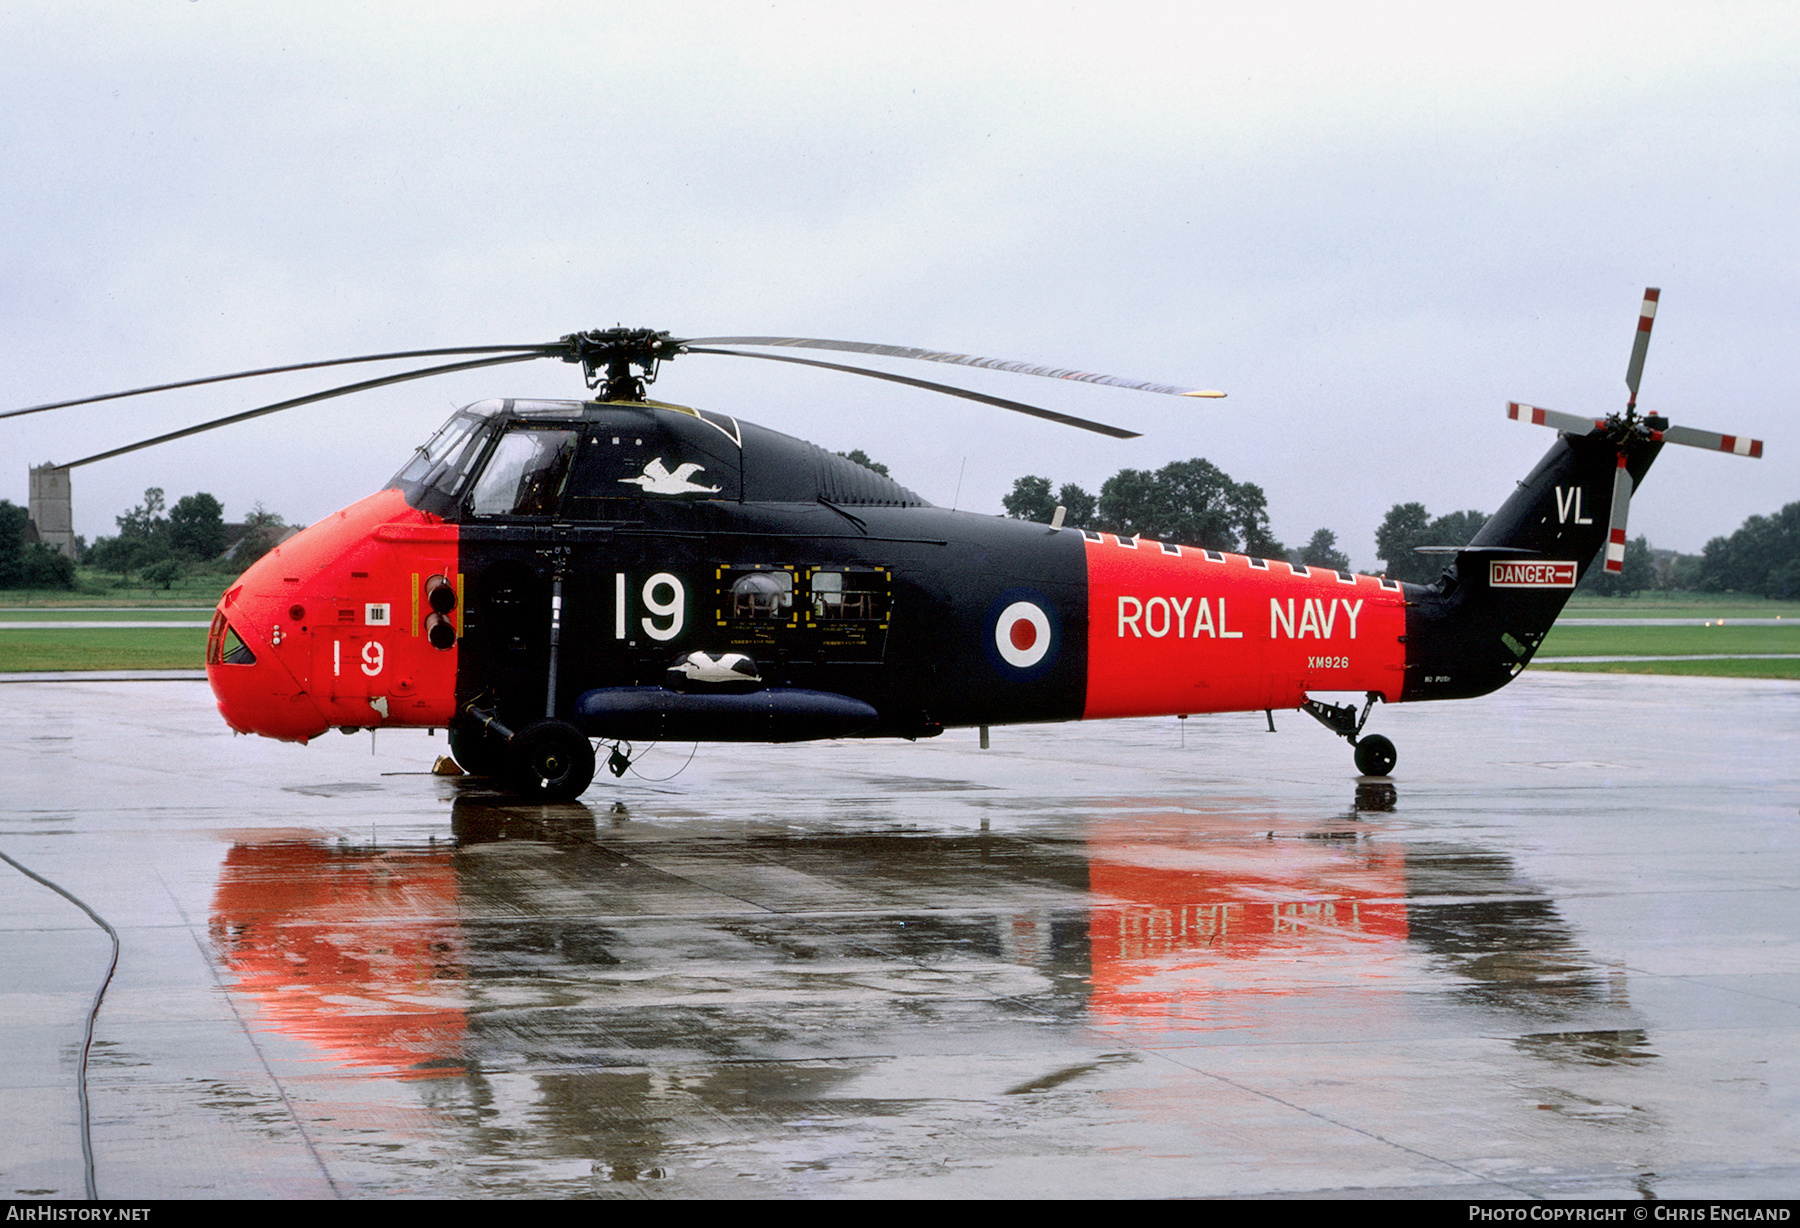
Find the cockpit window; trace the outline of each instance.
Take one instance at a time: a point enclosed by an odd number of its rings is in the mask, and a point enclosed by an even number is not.
[[[418,449],[412,458],[395,477],[393,485],[404,482],[431,485],[430,478],[434,470],[445,464],[478,426],[481,420],[465,414],[456,414],[426,443]]]
[[[468,498],[468,510],[475,516],[553,516],[557,513],[580,438],[578,430],[547,428],[516,424],[503,435],[494,447]]]

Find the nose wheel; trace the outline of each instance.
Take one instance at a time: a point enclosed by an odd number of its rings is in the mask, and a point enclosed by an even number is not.
[[[1359,736],[1374,704],[1381,696],[1376,692],[1370,692],[1359,717],[1354,704],[1332,705],[1308,698],[1301,706],[1303,710],[1350,743],[1354,749],[1354,759],[1359,772],[1364,775],[1382,777],[1389,775],[1397,762],[1397,751],[1391,740],[1381,735]]]

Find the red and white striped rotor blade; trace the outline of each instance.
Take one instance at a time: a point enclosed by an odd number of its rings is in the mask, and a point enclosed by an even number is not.
[[[1605,554],[1604,570],[1611,574],[1622,574],[1625,551],[1627,517],[1630,497],[1633,489],[1633,482],[1628,469],[1625,455],[1620,452],[1617,462]]]
[[[1659,288],[1646,288],[1626,376],[1626,382],[1630,393],[1629,406],[1635,406],[1648,343],[1660,295]]]
[[[1508,402],[1508,417],[1515,420],[1524,421],[1575,434],[1587,434],[1599,429],[1604,429],[1604,419],[1587,418],[1515,402]]]
[[[1763,454],[1763,441],[1748,438],[1677,426],[1671,426],[1658,433],[1664,442],[1679,444],[1754,458],[1761,458]]]

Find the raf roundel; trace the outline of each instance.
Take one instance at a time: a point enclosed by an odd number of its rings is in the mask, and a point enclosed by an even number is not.
[[[994,624],[994,645],[1002,661],[1017,669],[1031,669],[1044,661],[1053,646],[1052,628],[1045,610],[1034,601],[1020,600],[1007,605],[1000,613]]]

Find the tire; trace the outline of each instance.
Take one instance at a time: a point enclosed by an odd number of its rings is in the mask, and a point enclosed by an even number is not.
[[[481,728],[470,729],[451,726],[448,730],[448,742],[452,758],[469,775],[480,777],[495,777],[505,775],[510,767],[506,743]]]
[[[1358,769],[1364,775],[1382,777],[1388,776],[1397,762],[1397,752],[1393,743],[1382,735],[1372,735],[1359,740],[1355,748],[1355,762]]]
[[[526,796],[545,801],[567,801],[579,797],[591,783],[595,772],[595,758],[592,745],[578,729],[562,721],[545,719],[537,722],[518,732],[506,747],[510,761],[509,775],[515,788]]]

